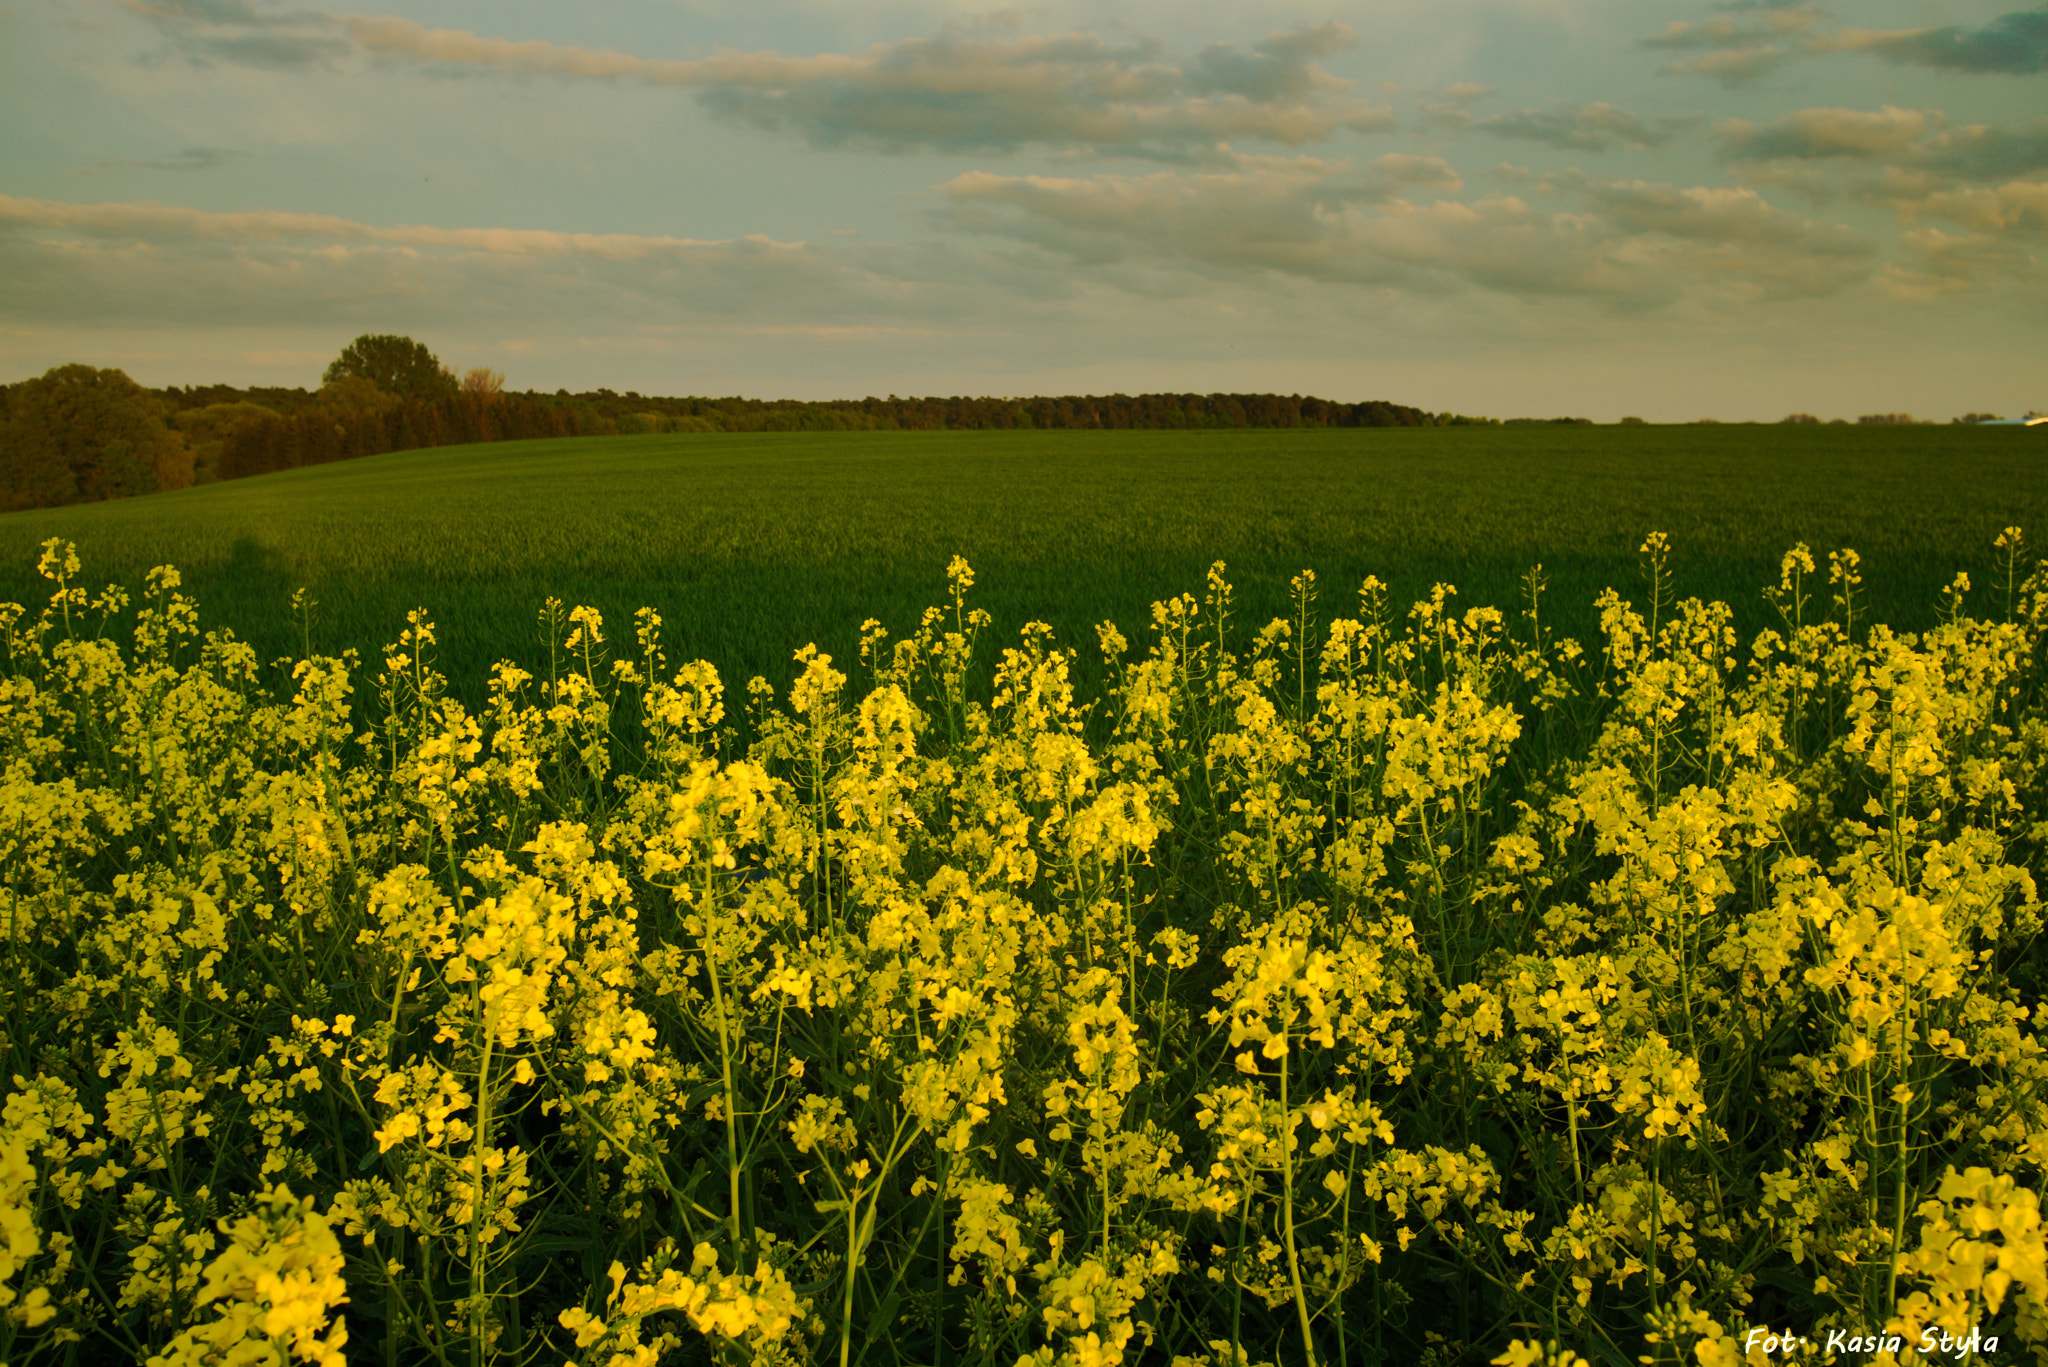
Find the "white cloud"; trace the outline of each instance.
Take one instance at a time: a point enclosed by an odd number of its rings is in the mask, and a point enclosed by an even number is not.
[[[1884,184],[1860,187],[1863,197],[1887,203],[1914,199],[1970,181],[2014,181],[2048,170],[2048,120],[2016,128],[1979,124],[1951,128],[1942,112],[1887,107],[1874,111],[1833,108],[1809,108],[1762,126],[1738,119],[1726,121],[1717,130],[1724,159],[1744,165],[1746,174],[1769,178],[1788,169],[1795,175],[1811,173],[1810,163],[1834,161],[1883,164]]]
[[[1975,29],[1956,25],[1904,30],[1874,30],[1851,28],[1817,38],[1812,44],[1816,51],[1863,51],[1882,56],[1894,62],[1974,73],[2030,74],[2048,70],[2048,7],[2009,13]]]
[[[352,243],[449,248],[499,255],[582,255],[629,262],[655,255],[730,248],[733,243],[658,236],[576,233],[500,228],[454,229],[415,225],[382,227],[334,216],[281,212],[212,212],[154,203],[77,204],[0,195],[0,222],[61,229],[96,237],[158,241],[181,238],[244,242],[317,242],[336,249]],[[746,239],[748,246],[765,250],[801,251],[802,243],[778,243],[762,235]]]
[[[1915,144],[1934,122],[1923,111],[1887,106],[1875,112],[1836,108],[1814,108],[1798,111],[1790,117],[1761,127],[1743,120],[1731,120],[1719,129],[1728,156],[1749,159],[1798,159],[1840,156],[1877,157],[1896,154]]]
[[[1641,40],[1643,46],[1655,49],[1703,52],[1702,56],[1673,62],[1661,69],[1666,73],[1708,75],[1732,86],[1746,84],[1786,61],[1791,54],[1780,43],[1820,23],[1826,16],[1817,5],[1789,5],[1745,10],[1739,14],[1722,14],[1703,21],[1672,20],[1660,34]]]
[[[1996,180],[2020,177],[2048,169],[2048,119],[2016,128],[1976,124],[1945,130],[1914,149],[1904,163],[1932,174],[1966,180]]]
[[[1232,171],[1068,178],[969,173],[947,183],[955,223],[971,229],[1021,240],[1080,263],[1164,262],[1203,275],[1237,279],[1276,275],[1323,281],[1389,285],[1424,293],[1476,288],[1524,298],[1574,296],[1632,310],[1678,301],[1731,303],[1762,296],[1809,297],[1838,293],[1869,277],[1876,267],[1874,245],[1851,228],[1814,222],[1772,206],[1744,187],[1680,187],[1637,181],[1599,181],[1574,173],[1547,178],[1539,188],[1578,199],[1576,211],[1546,210],[1515,194],[1449,199],[1461,186],[1448,164],[1428,158],[1363,168],[1312,158],[1246,158]]]
[[[1295,147],[1346,131],[1392,128],[1392,112],[1351,93],[1351,83],[1325,72],[1318,59],[1356,44],[1356,33],[1334,21],[1272,32],[1251,46],[1211,42],[1191,57],[1174,61],[1154,39],[1113,40],[1091,31],[1017,35],[982,26],[951,25],[936,36],[906,38],[851,53],[722,52],[687,60],[426,27],[404,16],[276,17],[243,4],[137,0],[183,50],[202,59],[270,65],[330,64],[346,56],[423,69],[546,76],[570,80],[623,81],[692,90],[705,109],[728,120],[765,129],[793,131],[814,146],[991,151],[1037,146],[1090,148],[1182,160],[1227,140],[1264,139]]]
[[[1917,196],[1897,196],[1889,202],[1907,219],[1935,218],[1960,224],[1981,234],[2027,233],[2037,235],[2048,231],[2048,180],[2014,181],[2003,186],[1932,192]]]
[[[692,322],[786,321],[793,310],[822,325],[870,325],[906,316],[921,324],[946,309],[943,282],[908,256],[881,248],[784,242],[757,235],[715,241],[648,235],[370,224],[335,216],[274,212],[211,212],[152,203],[78,204],[0,196],[0,314],[52,323],[194,326],[323,323],[391,330],[393,316],[460,322],[488,319],[521,326],[603,318],[634,326]]]
[[[1910,230],[1901,237],[1907,260],[1888,263],[1879,281],[1886,291],[1896,298],[1925,304],[1975,290],[1988,276],[2008,285],[2018,276],[2031,274],[2029,259],[2012,240],[1996,232],[1953,233],[1930,227]]]
[[[1439,120],[1449,126],[1476,129],[1496,136],[1545,143],[1560,149],[1597,152],[1620,146],[1646,150],[1660,147],[1695,120],[1684,118],[1650,119],[1604,101],[1577,103],[1559,99],[1542,109],[1525,109],[1473,119],[1462,111],[1439,110]]]
[[[1772,44],[1752,44],[1713,51],[1697,58],[1671,63],[1660,69],[1667,74],[1691,74],[1711,76],[1730,86],[1747,84],[1782,64],[1789,55],[1784,49]]]

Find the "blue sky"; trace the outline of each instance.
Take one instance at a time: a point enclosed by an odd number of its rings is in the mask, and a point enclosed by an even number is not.
[[[816,398],[860,395],[1272,390],[1490,413],[1733,419],[1906,410],[1928,417],[2048,407],[2048,11],[2003,0],[1870,0],[1851,6],[1702,0],[1384,0],[1380,3],[1072,2],[994,10],[977,5],[699,0],[403,0],[351,13],[262,0],[0,0],[0,381],[74,360],[121,367],[146,383],[316,384],[323,365],[358,332],[405,332],[455,365],[500,368],[510,385]]]

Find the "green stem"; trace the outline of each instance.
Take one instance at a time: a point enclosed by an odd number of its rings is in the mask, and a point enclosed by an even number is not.
[[[839,1359],[840,1367],[849,1367],[851,1334],[855,1288],[855,1270],[859,1253],[858,1242],[858,1205],[859,1189],[857,1184],[847,1200],[846,1228],[847,1232],[846,1273],[845,1277]]]
[[[1283,1219],[1291,1287],[1308,1367],[1317,1367],[1309,1313],[1306,1303],[1297,1247],[1294,1216],[1294,1142],[1288,1106],[1290,1050],[1281,1054],[1281,1129],[1283,1193]]]
[[[1248,1177],[1241,1207],[1239,1233],[1233,1253],[1232,1280],[1233,1290],[1230,1343],[1232,1354],[1231,1367],[1246,1367],[1241,1335],[1241,1316],[1244,1285],[1242,1275],[1243,1256],[1252,1194],[1251,1181]]]
[[[400,1295],[395,1272],[388,1270],[385,1277],[385,1308],[386,1316],[384,1354],[386,1367],[398,1367],[399,1359],[400,1307]],[[392,1233],[396,1247],[390,1262],[395,1269],[403,1252],[404,1234],[403,1229],[393,1229]]]
[[[733,1071],[732,1030],[716,962],[716,951],[710,932],[712,904],[713,870],[707,858],[704,867],[704,898],[698,912],[705,928],[702,937],[706,968],[711,982],[720,1047],[728,1173],[728,1232],[736,1261],[743,1269],[745,1265],[741,1217],[741,1183],[738,1144],[737,1099]]]
[[[496,1034],[489,1017],[496,1014],[492,1011],[485,1013],[483,1054],[478,1073],[478,1124],[471,1151],[471,1210],[469,1240],[471,1362],[476,1367],[481,1367],[486,1358],[488,1309],[486,1256],[483,1241],[483,1223],[485,1212],[485,1152],[491,1137],[493,1095],[489,1080],[496,1042]],[[474,993],[479,980],[472,979]]]

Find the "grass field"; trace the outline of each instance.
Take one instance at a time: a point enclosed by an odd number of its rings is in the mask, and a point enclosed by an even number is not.
[[[313,649],[373,648],[396,637],[408,607],[427,607],[457,691],[475,694],[490,660],[536,658],[535,612],[549,594],[599,607],[621,635],[639,605],[661,611],[672,658],[710,658],[733,684],[757,672],[786,682],[791,649],[810,640],[845,660],[870,615],[902,635],[944,591],[943,566],[957,552],[977,570],[975,597],[1005,632],[1040,617],[1092,659],[1094,622],[1114,618],[1136,642],[1152,601],[1199,588],[1211,560],[1226,559],[1249,621],[1283,613],[1291,574],[1316,570],[1326,611],[1351,611],[1361,577],[1377,573],[1403,607],[1439,580],[1457,584],[1463,604],[1516,605],[1522,571],[1540,561],[1550,582],[1545,613],[1566,630],[1590,634],[1592,598],[1607,584],[1640,597],[1636,549],[1652,529],[1672,536],[1679,592],[1731,601],[1746,634],[1775,620],[1758,595],[1793,542],[1862,552],[1871,616],[1909,630],[1929,624],[1939,591],[1959,569],[1972,572],[1978,610],[1993,610],[1991,539],[2014,523],[2048,544],[2048,444],[2037,431],[1956,427],[1728,427],[778,434],[571,439],[407,452],[138,499],[0,517],[0,599],[39,603],[47,592],[32,571],[38,542],[59,535],[79,544],[88,583],[137,582],[150,565],[178,564],[209,625],[227,624],[271,658],[299,649],[286,602],[301,584],[318,598]]]

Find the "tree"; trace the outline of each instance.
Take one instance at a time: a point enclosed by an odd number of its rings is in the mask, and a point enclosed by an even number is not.
[[[281,422],[281,415],[271,408],[244,400],[218,403],[184,410],[172,419],[183,435],[194,460],[193,483],[206,483],[225,477],[224,458],[227,446],[243,428],[265,422]]]
[[[123,497],[190,485],[193,459],[181,436],[165,425],[161,403],[122,371],[75,364],[60,367],[10,388],[0,440],[0,501],[14,509]]]
[[[475,367],[464,372],[461,382],[462,393],[482,403],[489,403],[502,393],[504,378],[502,373],[483,367]]]
[[[366,334],[352,341],[328,367],[322,379],[329,385],[352,376],[368,380],[384,393],[405,401],[426,402],[453,395],[456,391],[455,379],[426,346],[408,337]]]
[[[227,434],[218,453],[217,476],[222,479],[236,479],[289,468],[293,464],[292,424],[282,416],[272,415],[240,423]]]
[[[367,377],[357,374],[334,376],[331,368],[327,380],[316,396],[322,408],[333,413],[384,413],[401,401],[383,391]]]

